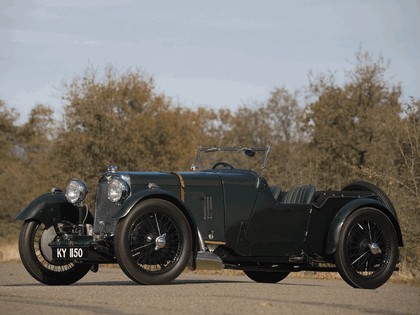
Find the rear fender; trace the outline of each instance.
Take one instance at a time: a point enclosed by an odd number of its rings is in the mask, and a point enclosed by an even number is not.
[[[28,221],[29,220],[36,220],[45,224],[47,228],[51,226],[55,223],[61,221],[78,222],[79,218],[79,209],[74,205],[68,202],[65,197],[65,194],[61,192],[55,192],[49,193],[40,196],[24,207],[16,217],[16,220]],[[92,224],[93,222],[93,217],[89,211],[85,222]]]
[[[393,211],[389,209],[381,203],[373,199],[363,198],[361,199],[356,199],[348,203],[340,209],[334,218],[329,228],[327,241],[326,252],[327,255],[333,254],[337,250],[339,238],[342,226],[345,221],[350,214],[359,209],[363,207],[371,207],[379,210],[383,212],[391,221],[394,226],[396,233],[398,238],[399,246],[403,246],[403,241],[401,231],[398,220]]]
[[[159,189],[155,189],[151,190],[145,190],[131,196],[126,200],[121,208],[113,217],[120,220],[127,216],[134,207],[139,203],[145,200],[153,198],[166,200],[174,204],[185,216],[189,224],[191,230],[192,240],[192,249],[191,256],[189,264],[190,269],[195,270],[196,268],[196,260],[198,248],[200,243],[199,238],[199,234],[196,222],[191,212],[184,203],[180,200],[178,196],[167,191]]]

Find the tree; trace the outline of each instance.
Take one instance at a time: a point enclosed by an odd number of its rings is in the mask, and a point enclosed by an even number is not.
[[[28,121],[19,127],[18,130],[19,154],[21,159],[26,163],[27,167],[30,167],[39,162],[43,161],[47,163],[51,163],[51,147],[55,137],[56,126],[56,122],[53,117],[53,110],[41,104],[38,104],[31,110]]]
[[[339,189],[354,178],[366,179],[376,184],[388,193],[397,208],[405,242],[405,256],[402,263],[402,269],[406,272],[414,273],[414,277],[420,272],[420,266],[416,257],[420,256],[419,229],[420,208],[419,199],[420,162],[418,103],[413,101],[408,107],[408,111],[404,114],[400,103],[401,89],[399,85],[389,84],[384,78],[386,66],[382,58],[373,61],[369,54],[358,52],[354,70],[346,74],[347,82],[341,87],[334,80],[323,75],[311,82],[311,90],[315,99],[307,108],[307,118],[305,127],[311,137],[310,143],[316,162],[318,186]]]
[[[359,52],[356,56],[355,70],[347,73],[347,81],[343,87],[337,86],[334,81],[328,81],[324,75],[311,82],[311,91],[317,99],[307,107],[307,113],[306,128],[311,135],[311,142],[314,152],[319,163],[321,184],[340,188],[348,178],[354,176],[354,170],[370,165],[380,165],[383,171],[392,169],[395,158],[395,153],[388,140],[390,135],[386,122],[398,120],[401,112],[401,105],[399,101],[401,91],[398,85],[389,86],[383,77],[386,67],[382,57],[374,62],[368,53],[363,54]]]
[[[400,209],[404,209],[401,220],[404,227],[404,235],[406,243],[406,249],[404,262],[408,265],[406,269],[411,271],[414,277],[420,277],[420,263],[418,259],[420,255],[420,157],[420,101],[415,101],[413,97],[406,110],[406,115],[401,120],[399,126],[392,132],[399,155],[398,164],[398,176],[389,182],[393,184],[393,188],[400,187],[399,192],[394,197],[400,199]]]
[[[307,164],[302,160],[306,158],[307,142],[304,136],[302,128],[303,120],[303,110],[298,101],[298,91],[291,93],[283,87],[273,90],[267,102],[263,105],[261,110],[264,116],[265,125],[269,127],[267,135],[267,140],[271,147],[269,172],[271,180],[277,185],[281,185],[284,190],[311,180],[308,176],[307,168]]]
[[[6,196],[6,198],[2,198],[2,202],[0,212],[0,219],[9,220],[11,212],[12,212],[15,206],[12,199],[16,194],[16,188],[15,173],[17,169],[16,165],[15,146],[17,139],[17,127],[14,125],[18,117],[14,110],[7,108],[5,102],[0,99],[0,166],[1,164],[0,173],[0,192],[2,196]]]
[[[12,150],[16,135],[16,130],[15,123],[18,117],[17,113],[13,110],[7,108],[3,100],[0,100],[0,159],[5,159],[11,157]]]
[[[17,234],[17,223],[13,221],[19,210],[32,199],[36,196],[46,191],[51,184],[50,172],[49,153],[50,146],[47,134],[51,120],[52,111],[41,105],[34,108],[31,112],[29,121],[23,125],[17,125],[16,122],[18,116],[15,111],[7,108],[3,101],[0,101],[0,148],[1,152],[0,157],[1,164],[0,175],[0,192],[3,197],[1,205],[0,218],[0,238],[4,240],[15,238]]]
[[[286,150],[289,150],[289,146],[294,142],[301,140],[302,111],[297,100],[298,94],[297,92],[291,93],[283,87],[272,90],[270,97],[264,107],[264,113],[271,130],[270,138],[272,139],[273,145],[278,144],[286,145]]]
[[[31,112],[28,122],[22,125],[16,125],[15,121],[17,117],[12,111],[7,111],[3,106],[2,113],[1,126],[3,138],[7,138],[6,145],[0,147],[6,152],[0,156],[2,167],[0,170],[0,191],[5,198],[2,203],[2,207],[4,207],[0,213],[0,218],[12,222],[15,216],[21,208],[36,196],[51,189],[52,176],[54,169],[51,164],[53,161],[51,154],[51,139],[48,135],[52,130],[52,111],[46,107],[38,104]]]
[[[420,154],[420,102],[411,98],[410,103],[406,105],[405,111],[398,121],[386,121],[390,136],[389,140],[391,144],[395,149],[396,153],[395,165],[394,170],[386,172],[381,172],[377,166],[373,165],[363,168],[361,172],[376,182],[380,182],[382,187],[388,191],[390,196],[394,200],[399,212],[399,218],[401,223],[405,245],[403,264],[404,271],[412,273],[414,278],[420,276],[420,264],[417,257],[420,255]]]
[[[59,132],[55,149],[62,168],[68,176],[86,178],[92,186],[99,175],[110,164],[118,165],[120,169],[151,170],[177,170],[185,167],[187,158],[191,164],[200,134],[199,117],[191,111],[172,104],[171,100],[155,90],[153,79],[146,76],[137,71],[131,71],[119,76],[113,68],[107,68],[103,78],[98,78],[97,71],[87,70],[82,78],[77,78],[66,87],[65,101],[66,100],[64,124]]]

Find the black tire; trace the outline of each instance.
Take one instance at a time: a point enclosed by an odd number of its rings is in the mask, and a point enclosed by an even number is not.
[[[73,262],[65,262],[61,263],[52,261],[52,250],[46,245],[55,237],[54,227],[47,229],[43,223],[31,220],[24,223],[20,231],[19,242],[19,251],[21,260],[24,266],[31,276],[40,282],[49,285],[67,285],[76,282],[85,276],[91,268],[91,264],[77,264]]]
[[[150,285],[166,284],[172,281],[182,273],[186,266],[190,255],[192,243],[191,229],[185,216],[176,206],[166,200],[156,199],[150,199],[140,203],[132,209],[128,215],[118,223],[114,239],[114,247],[117,260],[121,268],[127,276],[138,283]]]
[[[361,208],[350,215],[344,223],[341,229],[339,239],[338,248],[335,254],[335,259],[337,268],[342,278],[350,285],[356,288],[373,289],[377,288],[384,284],[391,276],[395,268],[398,258],[398,239],[393,224],[385,214],[378,210],[373,208]]]
[[[364,181],[354,181],[349,184],[341,189],[343,191],[367,191],[375,194],[378,196],[378,200],[390,210],[394,213],[396,212],[396,211],[392,202],[390,199],[382,189],[371,183]]]
[[[244,273],[252,280],[256,282],[263,283],[276,283],[286,278],[289,274],[289,272],[273,272],[257,271],[251,270],[253,271],[246,271],[245,269]]]

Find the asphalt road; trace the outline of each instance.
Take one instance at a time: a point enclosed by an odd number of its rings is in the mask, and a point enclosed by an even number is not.
[[[244,276],[210,275],[191,273],[184,273],[170,285],[160,286],[147,286],[137,285],[126,277],[119,268],[100,268],[98,273],[90,273],[76,284],[68,286],[45,286],[32,279],[20,263],[0,263],[0,314],[151,314],[155,315],[164,314],[218,314],[368,314],[420,314],[420,288],[397,284],[387,284],[375,290],[367,290],[353,289],[341,280],[326,280],[306,279],[290,277],[277,284],[256,284]]]

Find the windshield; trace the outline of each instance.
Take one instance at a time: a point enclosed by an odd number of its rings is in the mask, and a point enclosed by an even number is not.
[[[191,168],[196,171],[201,170],[224,169],[243,169],[255,171],[261,175],[265,170],[270,147],[244,148],[229,148],[207,147],[199,147],[195,162]]]

